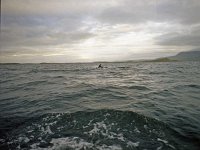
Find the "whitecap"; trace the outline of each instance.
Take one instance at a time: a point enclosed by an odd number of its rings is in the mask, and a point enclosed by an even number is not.
[[[134,142],[136,143],[129,141],[127,143],[127,147],[138,147],[140,142]]]

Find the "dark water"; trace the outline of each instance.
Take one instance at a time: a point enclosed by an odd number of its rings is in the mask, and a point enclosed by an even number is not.
[[[200,62],[173,62],[169,63],[107,63],[102,65],[107,67],[100,69],[96,69],[97,64],[93,63],[89,64],[38,64],[0,65],[0,149],[96,149],[150,149],[154,150],[169,149],[186,149],[191,150],[200,148]]]

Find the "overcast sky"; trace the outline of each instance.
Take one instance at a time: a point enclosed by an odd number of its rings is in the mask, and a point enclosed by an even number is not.
[[[142,59],[149,59],[173,55],[179,52],[197,48],[200,48],[200,0],[1,0],[1,19],[0,62],[29,62],[33,63],[42,62],[81,62],[104,61],[116,61]]]

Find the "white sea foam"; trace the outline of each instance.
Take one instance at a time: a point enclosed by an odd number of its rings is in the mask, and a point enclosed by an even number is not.
[[[54,125],[58,122],[56,121],[49,123],[49,125]]]
[[[108,146],[104,144],[105,145],[95,147],[99,150],[122,150],[122,148],[120,146],[116,145]]]
[[[98,125],[94,124],[94,128],[90,131],[88,132],[90,135],[98,133],[100,130],[97,126]]]
[[[148,127],[147,125],[146,125],[144,125],[144,129],[146,129],[147,131]]]
[[[140,133],[139,129],[136,127],[135,126],[134,132]]]
[[[38,146],[39,144],[39,143],[35,143],[31,145],[30,144],[31,150],[35,150],[40,148]]]
[[[127,147],[138,147],[140,142],[135,142],[135,143],[131,141],[128,141],[127,143]]]
[[[52,133],[51,129],[49,125],[47,126],[45,127],[47,128],[41,127],[41,131],[45,134],[53,134],[53,131]]]
[[[30,131],[26,131],[29,133],[33,132],[35,130],[28,130]]]
[[[25,137],[19,137],[18,140],[19,142],[23,142],[27,143],[31,140],[29,138]]]
[[[166,144],[168,143],[168,141],[160,139],[161,138],[157,138],[157,142],[158,141],[162,142]]]
[[[119,140],[124,141],[125,141],[125,139],[122,133],[121,133],[117,135]]]
[[[96,134],[101,130],[105,130],[107,134],[108,130],[106,125],[103,120],[102,122],[101,122],[98,122],[94,124],[94,128],[90,131],[87,133],[91,134],[89,135]]]
[[[111,114],[107,113],[104,115],[105,117],[110,116],[110,115]]]
[[[0,139],[0,142],[5,142],[5,139]]]
[[[114,123],[109,125],[106,125],[104,121],[100,122],[94,123],[94,128],[88,132],[84,132],[84,134],[89,134],[90,136],[96,134],[100,134],[109,139],[117,139],[124,142],[125,140],[125,138],[122,133],[116,134],[118,133],[110,132],[110,130],[112,125],[114,125]]]
[[[70,149],[74,149],[78,150],[85,149],[89,149],[106,150],[122,150],[122,148],[120,146],[116,145],[104,145],[106,144],[96,146],[95,144],[91,143],[88,142],[84,140],[77,137],[68,137],[64,138],[52,139],[50,143],[53,145],[46,148],[41,148],[39,147],[39,143],[35,143],[31,145],[31,150],[55,150]]]
[[[92,148],[94,145],[91,143],[89,143],[85,141],[82,139],[78,139],[77,137],[71,138],[66,137],[68,138],[63,138],[53,139],[51,140],[53,141],[49,142],[53,144],[53,147],[50,148],[50,150],[53,149],[51,150],[57,149],[61,149],[72,148],[78,150],[88,148]]]
[[[169,142],[165,140],[158,138],[157,137],[157,141],[163,142],[164,144],[172,148],[172,149],[176,149],[175,148],[173,145],[169,144]]]
[[[159,148],[158,146],[156,150],[161,150],[162,148],[162,146],[159,146]]]

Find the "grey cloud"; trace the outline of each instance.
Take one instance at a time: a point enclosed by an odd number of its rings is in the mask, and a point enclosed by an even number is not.
[[[200,46],[200,35],[183,35],[177,34],[177,35],[169,37],[165,37],[163,40],[161,36],[160,38],[162,39],[160,40],[158,40],[157,44],[167,46]],[[167,35],[162,35],[165,36]]]
[[[164,34],[155,38],[155,41],[156,39],[158,45],[169,46],[200,46],[200,26],[196,26],[198,27],[193,27],[191,30],[193,31],[187,30],[180,32],[176,32]]]
[[[43,47],[44,50],[46,46],[47,47],[51,47],[65,45],[70,48],[74,44],[80,43],[82,41],[95,36],[94,34],[89,31],[89,29],[81,29],[84,25],[85,14],[79,13],[85,9],[81,7],[77,7],[79,3],[74,3],[73,1],[66,1],[68,2],[62,0],[58,1],[49,0],[48,2],[43,0],[38,1],[36,0],[14,0],[8,1],[2,0],[2,8],[1,41],[1,53],[15,53],[21,51],[25,48],[28,51],[25,53],[30,53],[39,47]],[[75,14],[70,10],[74,10]],[[75,11],[73,7],[76,7]],[[82,5],[85,3],[80,3]]]
[[[123,50],[127,51],[127,55],[131,54],[128,50],[132,49],[135,41],[131,41],[129,36],[125,40],[126,36],[134,32],[133,36],[139,34],[144,35],[140,37],[141,42],[144,46],[139,45],[144,53],[146,47],[150,46],[149,51],[155,52],[156,50],[150,48],[158,46],[161,49],[169,50],[168,47],[175,46],[178,50],[178,47],[195,46],[200,46],[200,29],[198,25],[200,22],[200,4],[199,0],[125,0],[102,0],[98,1],[90,0],[47,0],[2,0],[1,42],[1,54],[8,56],[15,54],[36,54],[39,58],[39,55],[51,53],[55,50],[58,55],[60,50],[63,54],[69,52],[71,56],[75,56],[73,50],[75,54],[82,53],[80,49],[86,49],[88,50],[94,48],[94,52],[95,58],[107,58],[107,54],[114,55],[114,51],[118,50],[117,56],[122,57]],[[86,47],[81,47],[82,41],[92,38],[94,39],[85,43]],[[148,43],[143,43],[142,42],[145,37],[145,33],[149,39]],[[121,37],[124,41],[120,41]],[[154,39],[158,34],[159,36]]]
[[[25,28],[29,27],[30,28],[48,28],[52,30],[63,29],[64,29],[67,31],[77,30],[79,28],[83,25],[83,20],[84,20],[83,16],[67,14],[63,15],[65,16],[32,16],[34,15],[28,16],[18,16],[2,15],[2,24],[1,22],[2,27],[7,27],[14,28],[18,27]]]
[[[143,0],[143,2],[142,4],[140,0],[132,1],[126,0],[121,3],[121,5],[119,5],[105,9],[98,17],[100,20],[106,22],[114,24],[123,24],[130,23],[130,24],[134,23],[138,23],[145,22],[148,20],[152,19],[152,16],[155,16],[155,10],[153,5],[152,2],[148,1],[149,2]]]
[[[68,44],[78,42],[82,40],[90,38],[96,35],[86,32],[71,32],[66,33],[58,32],[53,32],[49,33],[44,32],[39,34],[40,33],[35,33],[37,34],[32,36],[25,33],[30,31],[31,30],[27,31],[26,29],[26,32],[18,33],[17,31],[10,33],[11,32],[2,31],[1,42],[1,46],[12,46],[10,45],[16,46],[19,44],[21,44],[25,46],[28,45],[42,45],[49,44],[47,45],[64,44]],[[5,37],[4,35],[5,33]]]
[[[69,44],[68,48],[71,45],[76,44],[82,41],[95,36],[95,35],[87,31],[76,31],[78,30],[71,31],[67,31],[63,30],[59,31],[52,31],[48,28],[22,28],[18,27],[16,28],[3,28],[1,31],[1,39],[0,44],[1,42],[1,52],[5,52],[11,50],[15,53],[17,51],[22,51],[22,48],[27,47],[31,47],[31,49],[27,48],[27,53],[34,50],[33,49],[33,48],[38,49],[36,48],[43,47],[51,47],[65,44],[65,45]]]
[[[199,17],[200,11],[200,4],[199,0],[189,0],[191,1],[185,0],[180,1],[178,0],[171,0],[169,1],[165,0],[164,2],[158,3],[157,7],[158,19],[163,20],[161,19],[165,19],[168,21],[172,20],[183,24],[195,24],[200,22],[200,15]]]
[[[50,16],[49,15],[45,16],[38,16],[34,14],[29,15],[31,16],[25,15],[19,15],[12,14],[14,15],[3,14],[2,16],[1,41],[1,47],[10,46],[8,47],[23,45],[21,46],[32,45],[41,45],[50,44],[50,45],[66,43],[71,43],[82,40],[83,39],[89,38],[94,35],[88,31],[80,31],[80,28],[84,25],[83,20],[83,16],[75,14],[67,14],[59,16],[54,15]]]
[[[6,0],[2,0],[2,11],[5,15],[20,16],[60,16],[71,15],[73,18],[78,17],[79,19],[90,16],[103,22],[104,23],[124,24],[125,23],[143,23],[148,21],[163,22],[172,22],[188,24],[200,23],[200,4],[199,0],[161,0],[163,1],[154,0],[148,1],[150,0],[113,0],[109,1],[105,0],[98,1],[88,0],[83,1],[79,0],[67,0],[69,1],[62,0],[56,1],[52,0],[48,0],[48,2],[44,0],[12,0],[8,1]]]
[[[52,0],[47,0],[49,1],[43,0],[2,0],[2,11],[6,14],[13,15],[18,16],[16,15],[24,16],[29,15],[27,16],[34,15],[42,16],[42,15],[46,16],[50,15],[51,16],[58,16],[68,14],[77,14],[81,15],[88,14],[88,13],[92,14],[92,12],[96,12],[100,11],[104,8],[110,7],[111,6],[116,5],[117,2],[112,0],[109,1],[105,0],[100,1],[88,0],[83,0],[85,1],[79,0],[56,0],[58,1]]]
[[[165,0],[159,1],[155,0],[151,1],[145,0],[126,0],[120,5],[108,8],[99,15],[99,19],[103,21],[116,24],[117,23],[144,23],[149,21],[160,22],[170,22],[188,24],[195,24],[200,22],[200,4],[199,0],[189,0],[191,1],[185,0],[180,1],[178,0]]]

